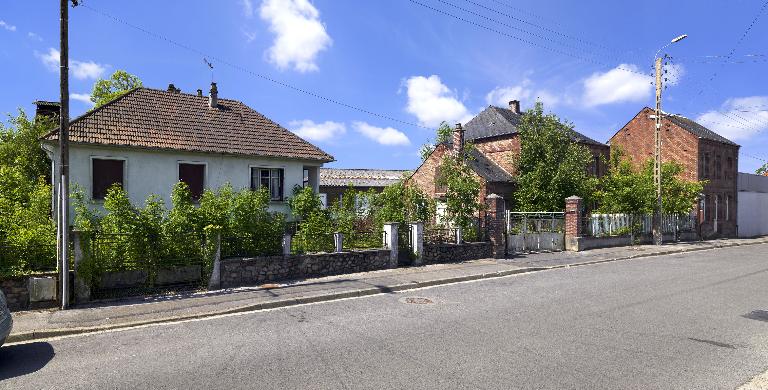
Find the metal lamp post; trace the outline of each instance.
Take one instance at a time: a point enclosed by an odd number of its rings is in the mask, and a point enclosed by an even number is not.
[[[673,39],[658,50],[655,55],[655,83],[656,87],[655,124],[655,140],[654,163],[654,180],[656,188],[656,194],[657,200],[653,220],[653,234],[654,244],[658,245],[662,245],[663,241],[662,217],[662,213],[661,160],[661,124],[662,114],[661,109],[662,87],[662,58],[658,56],[665,48],[686,38],[686,33]]]

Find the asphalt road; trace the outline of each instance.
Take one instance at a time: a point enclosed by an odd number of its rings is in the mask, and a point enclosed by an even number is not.
[[[768,368],[768,245],[758,245],[555,270],[426,289],[203,320],[6,346],[0,350],[0,389],[126,388],[358,389],[409,388],[440,389],[467,388],[632,389],[733,389]],[[432,303],[406,303],[407,298],[428,298]]]

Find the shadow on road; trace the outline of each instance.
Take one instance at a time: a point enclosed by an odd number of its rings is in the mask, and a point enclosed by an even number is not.
[[[762,310],[755,310],[751,312],[743,315],[741,316],[748,319],[749,319],[761,321],[766,322],[768,322],[768,311]]]
[[[0,381],[16,377],[33,373],[45,367],[54,357],[55,353],[52,345],[46,342],[34,342],[34,343],[11,345],[0,348]]]

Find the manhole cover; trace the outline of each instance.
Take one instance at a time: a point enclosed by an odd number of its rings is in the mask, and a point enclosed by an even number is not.
[[[408,297],[403,300],[404,303],[411,304],[430,304],[434,303],[433,301],[427,298],[419,297]]]

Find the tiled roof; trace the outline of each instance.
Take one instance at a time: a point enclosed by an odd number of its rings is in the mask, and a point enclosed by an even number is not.
[[[410,171],[402,170],[355,169],[344,169],[320,168],[320,186],[341,187],[351,185],[355,187],[385,187],[394,184],[403,179],[404,175],[408,174]]]
[[[511,182],[514,180],[511,174],[510,174],[490,159],[484,154],[476,149],[472,148],[468,154],[469,158],[466,159],[467,165],[476,173],[487,181],[490,182]]]
[[[463,126],[465,133],[465,140],[469,141],[509,134],[515,134],[519,132],[518,128],[523,116],[509,109],[493,106],[489,106],[468,122]],[[569,130],[568,135],[573,141],[578,143],[598,145],[606,145],[574,130]]]
[[[738,145],[731,141],[709,129],[690,119],[679,115],[666,115],[665,117],[677,125],[697,136],[701,138],[732,145]]]
[[[297,136],[239,101],[226,99],[218,99],[218,108],[213,109],[208,106],[208,97],[144,88],[137,88],[120,97],[73,120],[70,124],[70,142],[77,143],[175,150],[236,155],[271,157],[331,162],[334,158],[317,147]],[[44,136],[44,140],[58,140],[58,129]]]

